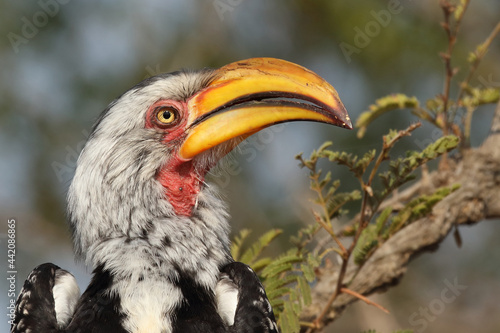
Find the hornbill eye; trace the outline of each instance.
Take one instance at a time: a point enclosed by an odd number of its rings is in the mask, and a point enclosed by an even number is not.
[[[171,106],[160,106],[155,109],[154,115],[155,113],[155,119],[158,125],[162,127],[175,125],[174,124],[178,122],[177,121],[179,117],[179,115],[178,110]]]

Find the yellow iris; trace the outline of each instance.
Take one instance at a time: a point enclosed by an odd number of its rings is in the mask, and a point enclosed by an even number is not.
[[[163,106],[163,107],[158,108],[156,115],[157,118],[160,123],[165,124],[172,124],[177,118],[177,112],[174,108],[170,107]]]

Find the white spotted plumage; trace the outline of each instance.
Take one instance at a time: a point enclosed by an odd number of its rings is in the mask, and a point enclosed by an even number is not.
[[[167,145],[162,143],[156,131],[145,128],[145,117],[148,107],[159,99],[186,98],[203,86],[211,78],[209,74],[184,72],[180,75],[167,77],[129,91],[112,103],[110,108],[100,121],[81,154],[68,197],[70,215],[77,253],[93,268],[100,266],[112,272],[115,280],[111,292],[121,296],[120,310],[127,316],[123,326],[132,331],[144,331],[153,332],[150,327],[157,327],[159,332],[170,332],[172,312],[182,302],[182,294],[172,281],[176,279],[178,269],[189,272],[197,283],[215,292],[220,267],[230,262],[228,213],[214,188],[203,186],[197,197],[195,213],[192,217],[174,215],[171,204],[165,198],[165,189],[154,177],[171,153]],[[168,247],[164,244],[166,237],[169,241]],[[142,277],[142,283],[136,283]]]
[[[201,299],[208,299],[207,303],[212,303],[224,328],[234,325],[239,293],[235,285],[220,273],[221,268],[231,263],[228,215],[227,210],[215,187],[208,187],[203,180],[205,173],[227,151],[223,144],[194,157],[195,173],[199,172],[200,187],[192,214],[188,216],[176,214],[173,206],[165,196],[165,188],[156,176],[172,155],[172,147],[162,140],[162,133],[146,126],[146,115],[150,106],[161,99],[184,100],[204,87],[212,79],[212,71],[208,71],[186,72],[157,76],[137,85],[113,102],[99,119],[78,160],[78,166],[68,193],[68,213],[77,256],[105,281],[95,283],[99,288],[95,294],[83,295],[78,305],[76,301],[79,291],[73,276],[63,270],[57,277],[53,291],[57,326],[61,329],[79,324],[72,319],[75,306],[85,310],[87,305],[82,299],[104,304],[111,307],[119,326],[129,332],[170,333],[181,308],[186,305],[186,291],[182,285],[186,279],[202,293]],[[22,298],[29,306],[29,290]],[[98,285],[109,281],[110,285]],[[23,325],[22,319],[17,328]],[[105,319],[102,324],[109,324]]]

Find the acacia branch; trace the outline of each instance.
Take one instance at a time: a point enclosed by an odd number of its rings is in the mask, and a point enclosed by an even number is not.
[[[436,248],[455,227],[464,224],[474,224],[486,219],[500,218],[500,148],[500,101],[496,108],[490,135],[479,148],[465,150],[459,159],[450,160],[450,169],[431,172],[428,177],[425,185],[419,187],[432,191],[440,187],[458,183],[462,186],[433,207],[432,214],[416,221],[399,231],[374,252],[349,285],[349,289],[364,296],[383,291],[392,286],[396,285],[406,272],[408,263],[419,254]],[[330,299],[329,295],[334,291],[338,283],[339,267],[325,267],[320,269],[318,280],[312,291],[313,303],[303,311],[300,320],[308,322],[316,318],[317,314],[324,310]],[[327,312],[322,318],[321,326],[328,324],[337,318],[346,306],[359,299],[351,294],[340,293],[329,307]],[[346,280],[354,276],[358,266],[350,262],[345,275]]]

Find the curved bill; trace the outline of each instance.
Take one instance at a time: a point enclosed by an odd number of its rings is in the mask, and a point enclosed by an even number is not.
[[[230,141],[232,145],[227,145],[228,152],[245,138],[269,126],[280,123],[294,121],[315,121],[352,129],[352,123],[335,89],[326,81],[308,69],[287,61],[270,58],[254,58],[232,63],[215,71],[215,78],[207,87],[196,94],[188,101],[189,116],[187,128],[187,136],[179,151],[179,158],[188,160],[205,151],[222,143]]]

